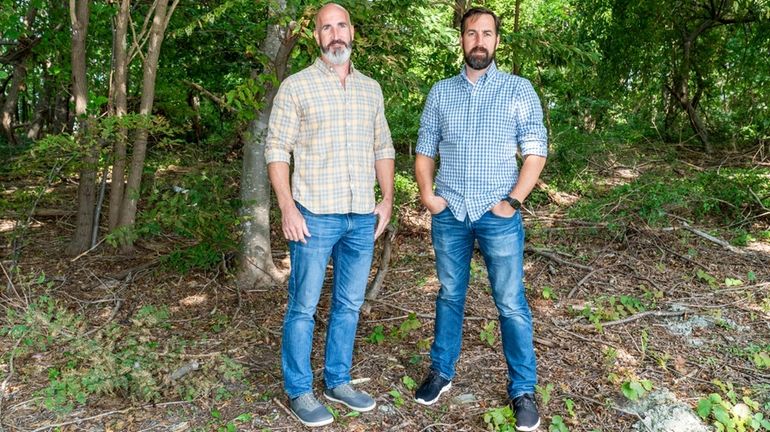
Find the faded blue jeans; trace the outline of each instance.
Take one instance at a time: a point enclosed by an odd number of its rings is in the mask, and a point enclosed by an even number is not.
[[[458,221],[448,208],[432,217],[432,239],[436,257],[436,269],[441,286],[436,302],[435,338],[431,350],[432,367],[445,379],[451,380],[455,373],[455,365],[460,353],[462,338],[464,311],[475,239],[477,240],[486,264],[493,297],[499,313],[503,349],[508,371],[508,396],[514,398],[526,393],[534,393],[537,380],[531,313],[525,295],[523,275],[524,230],[520,211],[509,218],[499,217],[488,211],[476,222]]]
[[[315,322],[314,316],[321,292],[329,259],[333,260],[333,279],[330,315],[326,338],[324,379],[326,388],[332,388],[349,382],[355,336],[359,317],[359,310],[363,303],[372,260],[376,219],[375,214],[331,214],[317,215],[298,205],[307,225],[311,236],[306,238],[307,243],[289,242],[291,270],[288,286],[288,308],[284,319],[282,343],[282,367],[285,391],[289,397],[293,398],[312,391],[313,374],[311,366],[311,355]]]

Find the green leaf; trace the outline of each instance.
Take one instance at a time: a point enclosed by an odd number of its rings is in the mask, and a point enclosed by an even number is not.
[[[728,287],[732,287],[739,286],[743,285],[743,281],[739,280],[741,279],[726,278],[725,281],[725,285]]]
[[[706,419],[710,415],[712,408],[712,402],[709,398],[706,398],[699,400],[696,410],[699,415],[702,419]]]
[[[250,413],[243,413],[234,419],[234,421],[241,422],[249,422],[253,419],[253,415]]]

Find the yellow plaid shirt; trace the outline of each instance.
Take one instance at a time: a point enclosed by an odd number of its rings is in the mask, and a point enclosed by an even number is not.
[[[289,162],[293,153],[292,197],[311,212],[319,214],[350,213],[364,214],[373,212],[375,206],[374,185],[376,178],[374,164],[375,160],[396,158],[390,132],[385,116],[382,91],[378,83],[352,67],[343,87],[337,74],[319,58],[314,64],[284,80],[274,100],[266,141],[266,162]]]

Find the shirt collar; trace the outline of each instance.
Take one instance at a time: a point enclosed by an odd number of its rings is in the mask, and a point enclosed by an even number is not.
[[[471,82],[468,78],[466,73],[466,69],[467,65],[463,64],[460,75],[466,83],[472,86],[478,85],[482,85],[491,80],[497,75],[498,71],[495,60],[492,62],[484,74],[478,80],[475,84]]]
[[[336,78],[337,74],[333,68],[323,61],[319,55],[314,63],[315,68],[316,67],[324,73],[332,75]],[[350,65],[350,72],[348,77],[351,77],[357,72],[351,60]]]

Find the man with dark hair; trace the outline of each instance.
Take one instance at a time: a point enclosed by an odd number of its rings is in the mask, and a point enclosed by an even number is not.
[[[462,18],[460,41],[466,62],[459,75],[439,82],[432,88],[424,107],[416,152],[415,171],[422,202],[432,214],[432,240],[436,258],[436,268],[441,287],[436,300],[435,338],[431,350],[431,369],[415,395],[416,402],[428,405],[435,403],[442,393],[450,389],[461,347],[465,299],[469,281],[470,264],[477,241],[486,264],[493,297],[499,313],[503,350],[508,370],[508,393],[516,418],[516,428],[520,431],[535,431],[540,421],[534,394],[537,377],[531,313],[526,299],[523,278],[524,231],[520,207],[535,185],[544,166],[547,153],[547,133],[542,120],[542,109],[537,95],[528,80],[499,71],[494,60],[499,41],[499,19],[491,10],[473,7]],[[440,156],[440,166],[433,191],[435,156]],[[519,171],[517,152],[524,158]]]
[[[314,396],[311,357],[316,310],[330,257],[335,267],[325,349],[324,380],[326,398],[360,412],[373,410],[376,404],[372,397],[350,386],[350,374],[356,330],[370,270],[375,240],[385,229],[391,217],[393,197],[395,152],[384,113],[383,95],[378,83],[356,70],[350,61],[354,31],[348,12],[338,4],[328,3],[316,14],[314,35],[322,55],[309,67],[287,78],[281,86],[275,98],[266,139],[266,155],[269,176],[281,210],[283,234],[289,242],[291,272],[288,287],[288,305],[284,321],[282,341],[282,367],[285,390],[290,400],[290,411],[306,426],[322,426],[333,422],[333,416]],[[375,204],[374,187],[375,178],[382,193],[382,201]],[[293,157],[294,167],[290,182],[289,164]]]

